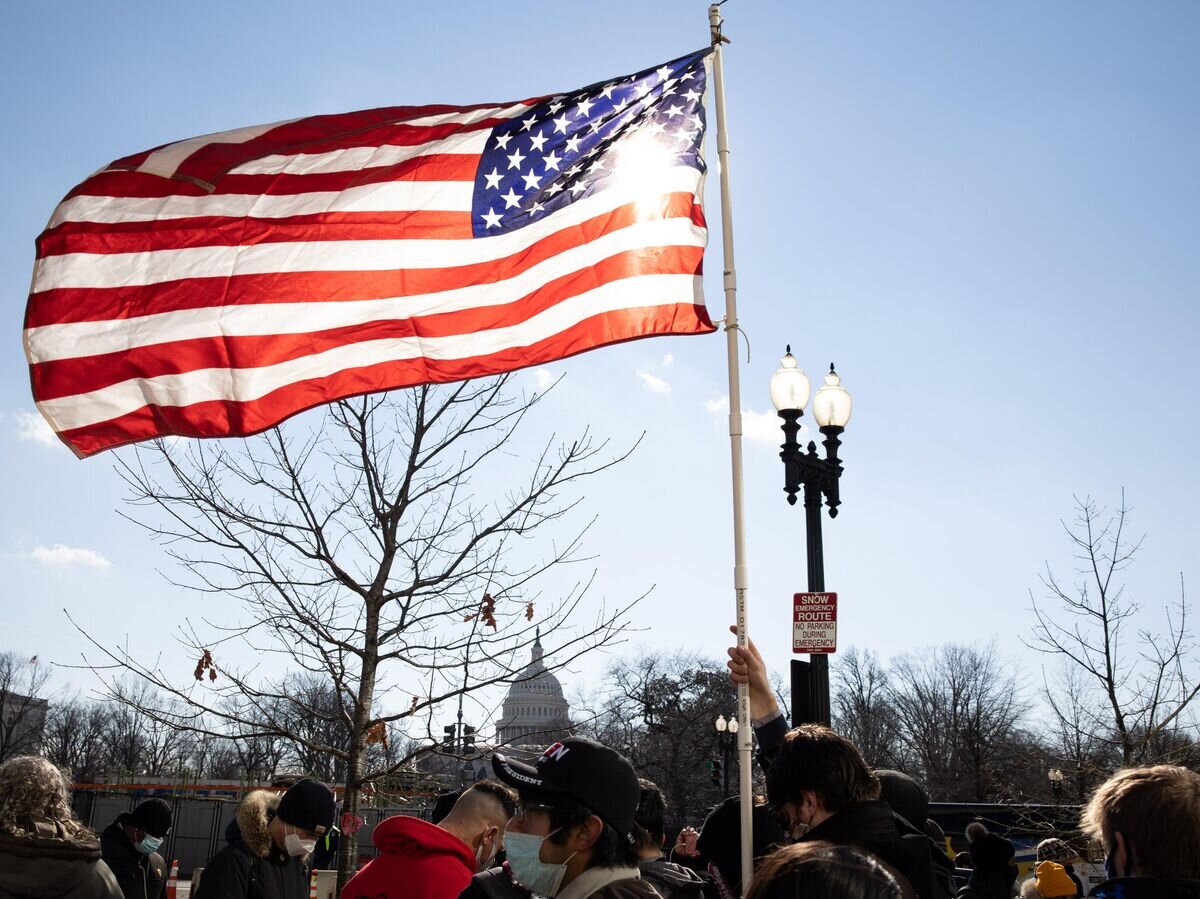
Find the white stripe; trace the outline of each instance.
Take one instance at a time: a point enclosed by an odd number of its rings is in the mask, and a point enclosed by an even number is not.
[[[346,148],[322,153],[266,156],[243,164],[231,170],[229,174],[242,175],[281,174],[304,175],[363,170],[369,168],[395,165],[408,160],[432,154],[481,155],[492,132],[487,130],[456,133],[444,138],[415,145],[394,145],[388,144]]]
[[[514,231],[480,239],[437,240],[427,239],[324,241],[191,248],[119,254],[80,253],[46,257],[38,261],[33,292],[64,288],[105,288],[155,284],[193,277],[230,277],[234,275],[308,271],[374,271],[452,267],[496,260],[522,251],[551,234],[631,202],[657,202],[658,196],[647,197],[644,186],[636,184],[616,185],[554,212],[544,219]],[[679,165],[655,179],[655,189],[663,193],[697,191],[701,175],[696,169]]]
[[[69,221],[83,221],[100,223],[153,222],[200,216],[282,218],[297,215],[337,212],[393,211],[470,211],[473,182],[402,181],[367,185],[336,191],[313,192],[291,195],[215,194],[145,198],[118,198],[80,195],[65,201],[56,208],[47,228],[52,228]]]
[[[173,176],[182,162],[203,147],[213,143],[232,144],[242,144],[272,129],[297,120],[293,119],[272,123],[247,127],[190,138],[163,147],[149,154],[136,171],[169,178]]]
[[[608,311],[687,302],[702,303],[701,278],[691,275],[648,275],[607,284],[563,302],[516,326],[448,337],[393,338],[347,345],[269,366],[245,369],[209,369],[128,381],[85,394],[39,402],[39,407],[60,432],[114,419],[147,405],[182,406],[213,400],[254,401],[281,387],[304,380],[328,377],[342,370],[414,358],[449,360],[483,356],[530,345],[548,338],[592,316]]]
[[[621,252],[648,247],[706,246],[706,230],[685,217],[637,223],[553,256],[506,280],[427,294],[358,301],[269,303],[181,310],[127,319],[47,325],[26,330],[28,357],[32,364],[122,351],[168,342],[194,339],[303,333],[506,304],[528,295],[554,279],[586,269]]]

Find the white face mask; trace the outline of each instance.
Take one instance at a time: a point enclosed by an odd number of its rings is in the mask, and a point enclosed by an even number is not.
[[[316,839],[304,840],[299,837],[297,833],[293,830],[290,834],[285,832],[285,850],[290,856],[297,857],[307,856],[315,850],[316,844]]]

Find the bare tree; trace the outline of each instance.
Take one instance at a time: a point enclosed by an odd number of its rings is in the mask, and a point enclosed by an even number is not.
[[[531,453],[516,440],[517,430],[541,396],[511,396],[504,378],[431,386],[338,402],[326,408],[319,424],[297,420],[244,441],[159,443],[122,458],[119,468],[131,490],[133,517],[157,535],[186,572],[182,584],[205,595],[236,596],[243,605],[245,619],[236,624],[187,622],[180,639],[198,666],[190,683],[158,660],[135,659],[122,650],[104,647],[105,665],[135,673],[164,694],[165,703],[143,703],[110,677],[109,694],[151,717],[183,728],[229,736],[240,743],[274,736],[332,759],[344,778],[344,814],[357,815],[363,784],[407,761],[393,757],[387,770],[370,771],[370,746],[397,725],[410,738],[433,738],[434,718],[453,700],[509,681],[520,672],[520,650],[532,643],[537,623],[557,668],[618,637],[629,607],[589,609],[586,623],[574,624],[591,580],[584,578],[547,601],[536,590],[539,576],[559,566],[585,561],[579,547],[586,523],[555,540],[552,532],[580,502],[563,494],[619,461],[585,435],[560,445],[553,439]],[[300,671],[326,681],[337,701],[317,703],[290,685]],[[276,659],[277,673],[266,663],[242,670],[232,661],[231,642],[240,642],[259,659]],[[351,834],[341,842],[341,883],[357,857],[356,839]],[[514,474],[512,457],[529,452],[524,474]],[[301,730],[296,723],[316,719],[328,727]],[[188,703],[187,713],[170,705],[177,700]]]
[[[1005,667],[993,644],[982,648],[950,644],[895,659],[890,674],[890,700],[898,719],[901,743],[908,758],[918,766],[931,798],[992,801],[1005,791],[1014,761],[1008,748],[1023,712],[1015,676]]]
[[[105,710],[100,704],[75,697],[65,698],[50,705],[46,720],[42,752],[54,763],[71,771],[77,782],[95,782],[108,765],[108,746],[105,736],[108,722]]]
[[[1135,559],[1145,537],[1131,538],[1127,533],[1130,511],[1122,490],[1121,505],[1111,514],[1089,498],[1076,499],[1075,520],[1062,526],[1075,552],[1078,579],[1071,586],[1057,578],[1048,562],[1042,580],[1047,595],[1042,602],[1029,593],[1036,622],[1029,646],[1063,661],[1083,678],[1047,684],[1046,692],[1061,732],[1067,735],[1071,758],[1092,757],[1098,741],[1110,745],[1120,766],[1172,760],[1169,749],[1192,744],[1196,723],[1188,713],[1200,690],[1200,680],[1194,666],[1195,644],[1188,626],[1185,590],[1181,574],[1179,600],[1165,606],[1166,631],[1158,633],[1138,625],[1146,620],[1140,603],[1127,597],[1121,575]]]
[[[735,697],[724,665],[684,652],[672,654],[644,654],[619,661],[609,668],[599,696],[593,699],[594,713],[575,728],[626,754],[638,771],[661,787],[673,816],[690,819],[720,797],[720,790],[712,782],[710,763],[721,759],[714,723],[719,715],[730,716],[735,710]]]
[[[38,664],[37,658],[22,658],[13,651],[0,652],[0,762],[14,755],[36,752],[40,745],[47,708],[47,700],[42,696],[50,674],[45,666]]]
[[[853,647],[838,656],[833,671],[836,692],[833,703],[833,728],[857,745],[870,766],[884,768],[904,768],[899,720],[891,701],[888,673],[876,654],[869,650],[860,651]]]

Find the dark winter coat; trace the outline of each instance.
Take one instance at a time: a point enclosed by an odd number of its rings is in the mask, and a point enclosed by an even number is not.
[[[960,889],[957,894],[957,899],[1010,899],[1014,894],[1014,886],[1016,879],[1017,869],[1013,866],[1011,876],[1007,873],[999,874],[982,872],[978,870],[973,871],[965,886]]]
[[[123,826],[127,816],[122,815],[100,834],[100,844],[104,860],[115,876],[126,899],[160,899],[165,893],[167,873],[165,861],[158,853],[144,854],[135,847]]]
[[[191,899],[308,899],[309,889],[308,871],[305,859],[290,856],[276,846],[269,832],[269,825],[281,797],[268,791],[250,792],[238,806],[234,820],[226,830],[227,844],[212,858],[204,869],[198,890]]]
[[[945,899],[950,896],[949,887],[940,875],[938,857],[945,860],[947,874],[953,870],[952,864],[923,833],[902,833],[902,821],[882,799],[847,805],[809,831],[801,838],[802,842],[823,840],[837,845],[855,845],[868,851],[885,861],[906,878],[921,899]]]
[[[507,861],[503,866],[495,867],[475,875],[467,887],[460,893],[459,899],[530,899],[532,893],[514,881]]]
[[[1143,877],[1123,877],[1105,881],[1093,889],[1090,896],[1100,899],[1200,899],[1200,880],[1166,879]]]
[[[704,880],[689,868],[671,862],[660,856],[653,859],[640,859],[639,864],[642,880],[653,886],[664,899],[699,899],[703,894]]]
[[[16,837],[0,833],[0,899],[122,899],[122,893],[115,877],[102,859],[100,844],[90,832],[78,837],[69,837],[61,827],[50,822],[37,822],[37,836]]]

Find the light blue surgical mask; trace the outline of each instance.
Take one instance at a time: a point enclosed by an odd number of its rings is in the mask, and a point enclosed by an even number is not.
[[[139,843],[135,844],[135,848],[143,854],[148,855],[152,854],[161,846],[163,839],[146,834]]]
[[[506,829],[504,843],[508,863],[513,875],[518,882],[533,892],[548,897],[556,896],[566,872],[568,864],[576,853],[572,853],[562,864],[551,864],[540,861],[540,849],[546,837],[514,832]]]

